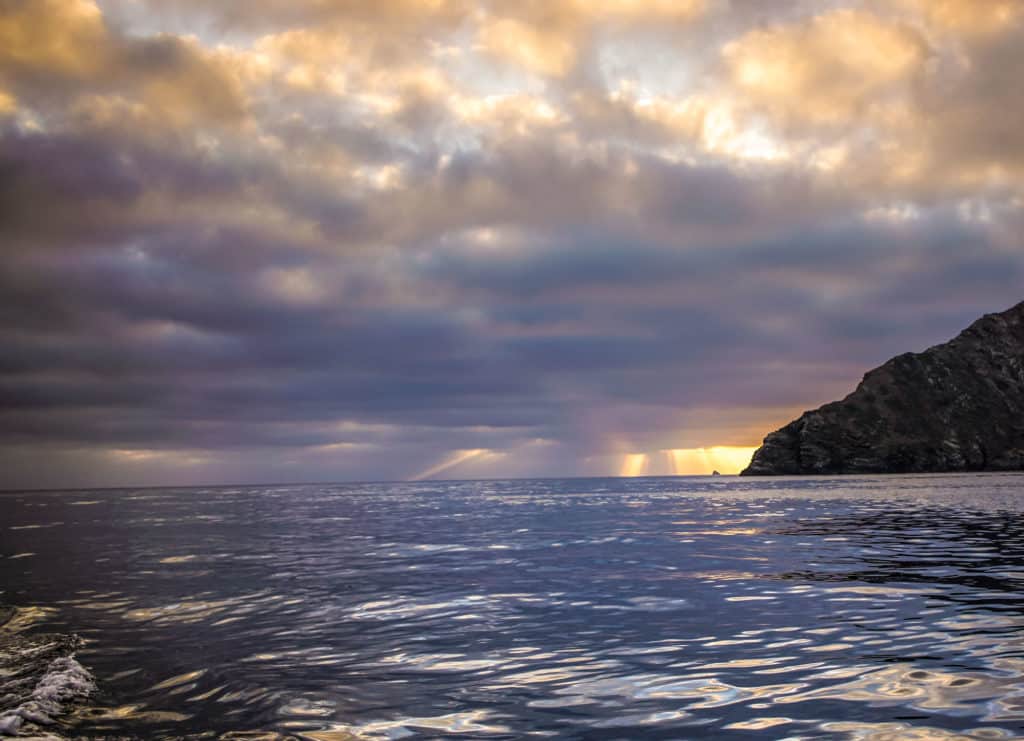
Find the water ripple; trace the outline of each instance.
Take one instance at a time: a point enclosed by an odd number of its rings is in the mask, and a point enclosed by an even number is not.
[[[82,737],[301,739],[440,737],[665,738],[1014,738],[1024,736],[1024,525],[1020,475],[804,479],[616,479],[180,489],[0,494],[0,577],[5,601],[38,607],[20,611],[7,629],[37,642],[47,635],[78,635],[76,660],[99,684],[88,705],[64,705],[54,729]]]

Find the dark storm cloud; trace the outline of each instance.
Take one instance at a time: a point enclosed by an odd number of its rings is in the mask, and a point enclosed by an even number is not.
[[[332,439],[314,425],[340,419],[394,425],[525,427],[541,438],[555,435],[593,398],[630,405],[789,404],[800,398],[801,375],[765,388],[752,368],[784,347],[789,373],[802,362],[818,368],[824,343],[835,344],[846,356],[839,376],[882,356],[877,346],[900,349],[920,336],[921,328],[892,313],[901,295],[923,284],[955,293],[967,262],[978,282],[1010,289],[1021,268],[1012,258],[978,261],[953,248],[971,235],[952,240],[945,223],[933,230],[916,226],[903,233],[861,225],[843,232],[803,235],[802,239],[711,250],[687,250],[592,239],[586,233],[516,254],[514,269],[499,270],[506,257],[486,252],[456,260],[441,247],[425,262],[410,253],[403,271],[450,284],[446,292],[473,297],[476,315],[466,318],[459,303],[403,309],[350,304],[343,282],[312,305],[290,305],[267,294],[249,271],[218,272],[161,251],[159,260],[140,258],[131,251],[36,269],[32,283],[63,308],[48,314],[78,318],[68,333],[27,334],[14,322],[3,339],[9,351],[0,396],[9,415],[4,432],[13,440],[56,440],[95,444],[162,446],[187,443],[208,448],[254,445],[308,446]],[[818,298],[761,286],[761,271],[799,271],[793,282],[809,284],[855,267],[846,284],[875,281],[901,259],[907,267],[866,289],[878,293],[879,311],[851,318],[841,304],[831,309],[827,294]],[[781,330],[767,333],[758,323],[771,318]],[[583,400],[561,398],[570,386]],[[719,303],[708,304],[709,288]]]

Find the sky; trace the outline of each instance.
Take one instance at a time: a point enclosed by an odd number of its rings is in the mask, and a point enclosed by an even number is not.
[[[947,340],[979,316],[1024,300],[1024,3],[1005,0],[246,0],[2,0],[0,21],[0,488],[135,485],[737,472],[765,435],[806,410],[849,393],[866,371],[892,356]]]

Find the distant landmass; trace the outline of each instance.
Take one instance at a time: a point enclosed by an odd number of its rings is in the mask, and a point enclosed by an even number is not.
[[[868,372],[854,391],[845,398],[810,411],[766,437],[742,475],[945,472],[1024,469],[1024,301],[1005,312],[985,315],[949,342],[929,348],[922,353],[905,353]]]

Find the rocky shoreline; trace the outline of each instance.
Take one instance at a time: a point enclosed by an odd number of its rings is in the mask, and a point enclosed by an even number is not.
[[[919,353],[905,353],[868,372],[854,391],[845,398],[810,411],[766,437],[742,475],[772,475],[945,472],[1024,470],[1024,301],[1002,313],[984,315],[952,340]]]

